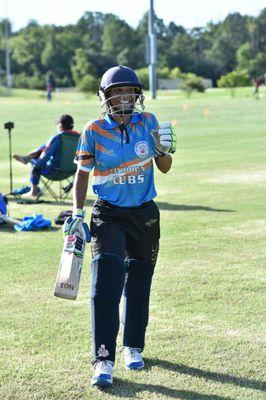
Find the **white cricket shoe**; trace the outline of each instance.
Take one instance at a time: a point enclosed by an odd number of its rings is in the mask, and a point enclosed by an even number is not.
[[[92,386],[105,387],[110,386],[113,382],[113,368],[114,364],[112,361],[106,360],[104,361],[98,361],[94,366],[94,374],[91,380],[91,384]]]
[[[131,370],[139,370],[143,368],[144,366],[144,362],[142,358],[141,352],[139,348],[124,347],[123,349],[123,353],[125,361],[125,368]]]

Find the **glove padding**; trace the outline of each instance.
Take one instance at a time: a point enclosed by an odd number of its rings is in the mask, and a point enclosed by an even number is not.
[[[152,130],[151,133],[152,136],[155,144],[155,152],[157,156],[164,156],[167,154],[171,154],[175,153],[176,149],[176,135],[174,130],[170,123],[161,123],[158,130]]]
[[[84,221],[83,217],[79,216],[76,216],[72,217],[68,217],[65,221],[63,227],[63,236],[73,235],[78,234],[87,242],[91,242],[91,234],[88,225]]]

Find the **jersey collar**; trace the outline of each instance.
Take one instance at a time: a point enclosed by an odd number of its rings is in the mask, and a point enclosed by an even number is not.
[[[104,128],[108,130],[111,130],[121,125],[119,123],[112,119],[110,115],[106,114],[104,117]],[[138,122],[140,118],[140,113],[134,112],[136,113],[133,113],[131,118],[129,122],[128,121],[128,125],[130,124],[134,124],[138,123]]]

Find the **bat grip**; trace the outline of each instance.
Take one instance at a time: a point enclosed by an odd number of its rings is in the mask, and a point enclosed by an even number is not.
[[[89,243],[91,240],[91,233],[89,228],[87,224],[88,223],[83,222],[83,224],[82,224],[85,234],[86,238],[86,242]]]

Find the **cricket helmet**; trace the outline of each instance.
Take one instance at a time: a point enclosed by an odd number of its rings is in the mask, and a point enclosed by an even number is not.
[[[106,71],[102,77],[99,89],[98,94],[100,101],[101,106],[105,112],[111,115],[128,115],[132,114],[134,110],[137,111],[144,111],[144,96],[142,91],[143,85],[139,80],[137,75],[131,68],[124,66],[117,66],[111,68]],[[124,87],[128,87],[126,86],[135,88],[135,94],[131,93],[113,96],[110,96],[110,90],[115,88]],[[113,100],[120,101],[120,106],[112,105]],[[129,103],[128,98],[132,99]]]

